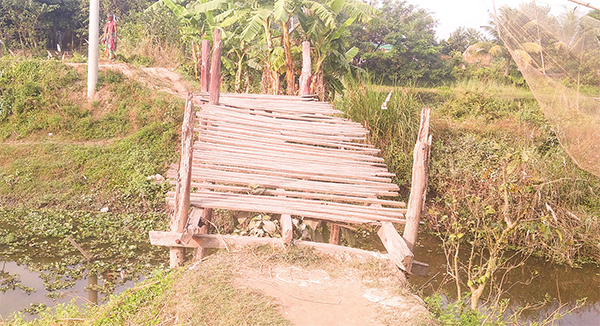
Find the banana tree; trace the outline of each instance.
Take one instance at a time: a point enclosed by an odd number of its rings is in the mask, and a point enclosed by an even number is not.
[[[303,1],[303,10],[298,13],[299,22],[306,37],[311,41],[313,62],[313,74],[312,91],[323,100],[328,92],[327,88],[334,93],[342,88],[340,78],[350,70],[350,60],[359,52],[356,47],[346,50],[346,45],[343,38],[348,27],[354,23],[367,23],[373,17],[379,13],[377,9],[360,1],[350,0],[333,0],[327,3],[322,3],[314,1]]]
[[[170,9],[182,24],[180,31],[183,40],[190,42],[192,54],[192,58],[194,62],[195,77],[198,81],[201,62],[200,49],[201,39],[206,38],[210,39],[213,31],[215,27],[219,27],[224,28],[234,23],[239,19],[239,15],[235,15],[234,4],[229,0],[200,0],[190,3],[186,6],[181,5],[182,1],[178,0],[159,0],[146,10],[153,10],[161,6],[165,6]],[[215,17],[214,13],[218,14]]]

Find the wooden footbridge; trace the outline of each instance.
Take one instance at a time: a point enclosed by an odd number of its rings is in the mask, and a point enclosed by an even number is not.
[[[252,243],[282,245],[292,244],[310,246],[323,251],[390,259],[408,273],[423,274],[423,264],[414,262],[412,252],[416,238],[425,184],[416,188],[409,203],[412,212],[407,211],[405,203],[394,200],[398,195],[398,186],[392,183],[393,174],[389,172],[377,149],[367,143],[368,132],[362,125],[340,117],[341,113],[328,103],[318,102],[311,97],[244,94],[218,94],[218,87],[210,93],[188,94],[182,132],[182,153],[179,165],[170,167],[167,176],[176,182],[176,190],[168,193],[167,200],[174,208],[170,232],[151,231],[151,244],[171,247],[171,266],[179,266],[183,261],[183,248],[196,248],[196,258],[204,256],[206,248],[224,248]],[[281,238],[266,238],[208,234],[213,209],[266,213],[280,217]],[[387,255],[340,246],[340,228],[351,225],[372,225],[381,226],[378,233],[387,251]],[[329,244],[306,241],[293,241],[292,215],[329,224],[330,234]],[[415,168],[426,170],[430,140],[427,134],[428,121],[421,121],[427,123],[420,138],[422,151],[415,151]],[[409,222],[403,238],[397,232],[393,224],[406,224],[408,214]],[[421,120],[428,120],[428,112]]]

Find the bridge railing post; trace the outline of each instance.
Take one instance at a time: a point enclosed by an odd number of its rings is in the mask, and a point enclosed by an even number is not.
[[[306,96],[310,95],[311,91],[311,82],[312,78],[311,73],[311,67],[310,46],[310,42],[304,41],[302,44],[302,56],[303,60],[302,71],[300,78],[300,96]]]
[[[418,236],[418,231],[421,213],[423,209],[426,197],[427,185],[427,181],[429,169],[429,161],[432,138],[429,132],[430,112],[430,108],[423,108],[421,114],[421,121],[418,136],[413,155],[413,165],[411,189],[406,216],[407,221],[404,230],[403,237],[409,249],[413,252]]]
[[[201,45],[201,92],[209,92],[210,75],[210,41],[206,39],[203,39]]]
[[[209,104],[214,105],[218,105],[219,103],[220,92],[221,72],[221,62],[222,40],[221,41],[222,32],[220,28],[215,28],[213,35],[213,46],[211,68],[210,86],[209,95]]]
[[[171,232],[182,233],[187,223],[190,204],[191,174],[193,153],[194,129],[194,118],[195,112],[193,102],[193,97],[192,93],[188,93],[184,114],[184,119],[182,125],[182,130],[181,143],[182,147],[177,178],[177,186],[175,198],[175,210],[171,220],[170,226]],[[179,247],[170,247],[170,268],[182,266],[184,261],[184,249]]]

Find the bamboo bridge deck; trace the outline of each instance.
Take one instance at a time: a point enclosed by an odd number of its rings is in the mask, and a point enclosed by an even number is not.
[[[329,244],[304,241],[294,242],[330,253],[349,253],[356,256],[389,259],[405,272],[423,275],[427,273],[428,265],[413,260],[413,252],[426,185],[426,169],[431,138],[428,134],[428,109],[424,109],[416,147],[411,196],[408,211],[405,203],[396,200],[399,190],[377,149],[367,142],[368,131],[361,125],[340,117],[341,113],[329,104],[302,97],[240,94],[222,94],[217,104],[207,104],[209,95],[202,93],[195,96],[189,93],[182,128],[182,153],[179,165],[172,165],[167,174],[177,188],[167,194],[167,202],[174,207],[170,232],[150,231],[151,244],[171,247],[171,266],[179,266],[183,260],[183,248],[195,248],[195,258],[202,258],[207,248],[227,248],[231,245],[262,244],[285,245],[293,242],[292,216],[321,221],[329,224],[330,233]],[[265,238],[208,234],[213,209],[266,213],[280,216],[281,238]],[[388,252],[387,255],[339,246],[341,228],[351,225],[379,225],[378,235]],[[406,224],[404,238],[400,236],[393,224]],[[200,110],[194,111],[194,102]]]
[[[203,258],[208,248],[227,248],[231,245],[261,244],[288,245],[293,242],[293,216],[322,221],[329,224],[329,244],[296,240],[294,244],[308,246],[327,253],[347,253],[357,256],[387,259],[406,272],[423,275],[427,273],[427,265],[413,260],[413,251],[417,238],[419,219],[425,197],[431,137],[429,133],[429,109],[423,108],[418,138],[415,146],[411,192],[407,210],[404,203],[393,200],[399,192],[377,149],[367,142],[368,131],[359,124],[340,117],[340,112],[327,103],[314,101],[311,97],[259,95],[253,94],[220,94],[222,41],[220,29],[214,29],[212,59],[209,63],[209,40],[202,40],[201,88],[204,93],[188,94],[182,126],[182,150],[179,164],[171,166],[167,174],[176,186],[175,191],[167,193],[167,200],[174,208],[169,231],[149,231],[151,244],[170,247],[170,267],[182,266],[184,259],[184,248],[195,248],[195,259]],[[281,238],[267,238],[209,234],[213,209],[266,213],[280,216]],[[388,253],[382,254],[358,249],[339,246],[341,226],[357,225],[379,225],[377,233]],[[302,42],[303,64],[299,94],[310,95],[311,75],[310,43]],[[405,224],[404,237],[398,234],[394,224]],[[385,109],[390,93],[381,109]]]
[[[193,145],[193,158],[191,178],[191,185],[195,190],[190,195],[191,207],[227,209],[229,210],[294,215],[336,223],[363,224],[379,224],[383,221],[395,223],[404,223],[405,203],[389,199],[397,196],[398,186],[392,183],[393,174],[389,173],[377,149],[365,142],[368,132],[361,124],[338,117],[341,113],[329,104],[293,96],[277,96],[242,94],[222,94],[219,105],[203,104],[196,114],[195,130],[198,136]],[[167,174],[169,178],[176,179],[178,166],[173,165]],[[169,203],[174,204],[175,192],[169,192],[168,197]],[[206,96],[197,96],[200,101],[206,100]]]

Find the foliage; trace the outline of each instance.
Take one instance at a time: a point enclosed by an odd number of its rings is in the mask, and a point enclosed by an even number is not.
[[[419,123],[419,116],[421,102],[415,88],[399,87],[387,88],[370,85],[364,86],[349,78],[345,82],[346,90],[344,96],[337,99],[334,103],[336,108],[344,112],[346,116],[355,121],[363,124],[369,131],[369,142],[382,150],[390,171],[396,174],[395,182],[402,188],[401,193],[403,197],[408,195],[411,181],[412,155],[411,153],[417,136]],[[392,95],[385,111],[381,109],[382,104],[391,90]]]
[[[450,69],[441,58],[441,48],[436,42],[434,29],[437,23],[433,18],[431,13],[414,5],[409,4],[405,1],[384,1],[381,8],[382,16],[364,29],[354,29],[354,37],[361,40],[361,66],[373,76],[377,76],[384,84],[397,83],[404,85],[411,83],[438,83],[448,78]],[[384,44],[389,44],[392,49],[388,52],[382,52],[379,47]]]

